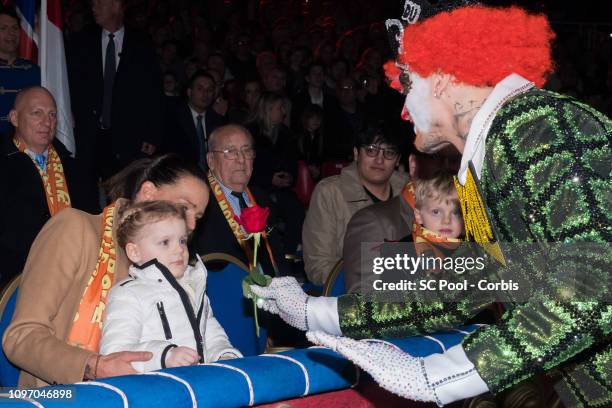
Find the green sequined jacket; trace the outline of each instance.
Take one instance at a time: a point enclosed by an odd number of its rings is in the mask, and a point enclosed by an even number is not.
[[[517,263],[531,279],[552,279],[571,268],[577,271],[589,271],[589,285],[599,291],[597,298],[563,299],[544,293],[527,301],[507,303],[505,313],[497,324],[481,328],[465,338],[463,344],[468,357],[492,392],[499,392],[539,372],[559,372],[564,380],[556,386],[568,406],[612,406],[612,349],[610,343],[612,324],[610,250],[605,250],[612,240],[612,158],[611,154],[612,122],[602,114],[576,100],[543,90],[533,89],[508,101],[498,112],[487,135],[485,161],[480,181],[480,187],[501,242],[575,243],[588,242],[599,243],[598,249],[565,258],[558,253],[547,262],[546,273],[525,261]],[[344,335],[357,338],[379,338],[407,336],[450,328],[465,322],[485,306],[484,299],[465,298],[455,302],[391,303],[372,301],[357,295],[344,295],[339,298],[338,307],[341,328]]]

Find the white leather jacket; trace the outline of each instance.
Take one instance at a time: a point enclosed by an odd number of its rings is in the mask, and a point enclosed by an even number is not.
[[[206,363],[215,361],[222,357],[242,357],[241,353],[231,345],[224,330],[213,315],[209,300],[205,293],[207,273],[206,268],[198,257],[196,267],[188,266],[184,276],[185,282],[195,289],[195,311],[186,292],[166,268],[154,259],[140,266],[132,265],[129,271],[129,277],[115,285],[110,291],[107,303],[100,348],[100,354],[107,354],[120,351],[150,351],[154,355],[149,361],[139,362],[132,362],[133,367],[141,372],[165,368],[165,357],[171,348],[177,346],[186,346],[198,351],[202,362]]]

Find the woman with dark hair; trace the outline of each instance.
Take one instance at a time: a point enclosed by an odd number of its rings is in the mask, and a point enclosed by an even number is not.
[[[188,229],[193,230],[197,221],[203,214],[208,202],[209,192],[204,175],[198,167],[174,155],[166,155],[155,158],[147,158],[136,161],[108,180],[105,186],[113,202],[99,215],[93,215],[74,209],[65,209],[47,223],[34,241],[23,272],[15,312],[3,340],[4,351],[11,362],[22,369],[18,385],[23,388],[33,388],[50,384],[75,383],[83,380],[135,373],[130,361],[148,361],[152,354],[144,352],[122,352],[100,355],[98,349],[107,293],[113,284],[127,277],[129,263],[124,251],[115,244],[115,213],[130,200],[137,202],[153,200],[165,200],[185,206]]]
[[[323,126],[324,112],[320,106],[312,104],[308,104],[305,108],[301,116],[300,129],[297,139],[297,144],[299,155],[299,160],[303,160],[307,166],[311,177],[315,181],[319,179],[321,174],[320,164],[325,160],[324,153],[324,130]]]

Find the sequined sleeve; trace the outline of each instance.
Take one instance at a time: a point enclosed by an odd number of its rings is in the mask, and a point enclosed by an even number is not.
[[[395,338],[446,330],[464,324],[495,300],[492,295],[472,291],[467,293],[456,291],[417,292],[391,299],[383,293],[375,293],[365,296],[354,294],[341,296],[338,300],[338,308],[340,327],[344,336],[355,338]],[[434,275],[427,275],[431,278],[443,279],[449,282],[456,282],[461,281],[466,277],[453,272],[447,273],[442,272]],[[453,254],[446,254],[451,257],[460,257],[468,255],[467,251],[473,251],[473,246],[467,245],[453,250]],[[420,297],[418,293],[422,293],[424,297]],[[470,279],[476,279],[473,275]],[[476,273],[472,271],[467,274]]]
[[[612,124],[609,119],[587,106],[567,98],[538,90],[516,99],[500,111],[489,134],[483,179],[486,198],[499,233],[506,242],[571,243],[600,243],[588,250],[570,258],[567,253],[558,253],[549,263],[545,278],[534,274],[534,279],[555,279],[569,270],[578,274],[588,270],[590,278],[586,284],[597,292],[592,298],[562,300],[558,297],[542,294],[526,302],[512,304],[499,323],[479,330],[464,340],[466,353],[491,391],[498,392],[539,372],[558,368],[565,373],[565,388],[578,405],[586,404],[588,396],[598,395],[600,406],[610,404],[612,382],[609,369],[612,359],[609,337],[612,329],[612,306],[609,302],[612,229],[612,212],[611,154]],[[578,364],[571,369],[567,362]],[[532,273],[542,272],[533,268]]]
[[[338,307],[340,325],[343,335],[353,338],[395,338],[446,330],[463,324],[489,304],[491,300],[475,299],[465,299],[458,302],[382,302],[370,300],[355,294],[339,296]]]

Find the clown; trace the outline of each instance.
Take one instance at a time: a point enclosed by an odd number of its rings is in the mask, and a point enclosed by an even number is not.
[[[404,115],[414,122],[417,149],[430,154],[452,144],[463,155],[457,183],[466,222],[466,234],[483,246],[493,242],[546,244],[553,242],[574,243],[585,242],[605,244],[612,241],[611,156],[612,123],[607,117],[578,101],[540,89],[553,67],[550,48],[554,35],[545,16],[528,14],[524,9],[463,5],[442,11],[427,10],[422,2],[407,1],[403,18],[408,26],[387,22],[399,41],[397,59],[384,66],[393,87],[405,94]],[[539,373],[555,369],[563,375],[555,388],[567,406],[610,406],[612,399],[610,369],[612,350],[609,339],[612,328],[612,306],[601,295],[589,301],[541,296],[526,301],[507,303],[505,313],[497,324],[480,328],[444,353],[418,359],[381,342],[363,342],[352,339],[406,336],[444,329],[463,323],[481,309],[466,302],[425,306],[418,303],[381,304],[353,294],[334,298],[307,296],[293,278],[276,278],[268,288],[253,287],[253,292],[265,299],[261,307],[281,316],[288,323],[305,331],[312,342],[333,348],[370,373],[381,386],[405,398],[445,404],[489,391],[497,393]],[[584,253],[584,258],[571,265],[578,272],[589,270],[604,280],[592,283],[609,295],[610,250]],[[554,275],[561,270],[551,261],[546,272]],[[478,232],[476,226],[484,225],[495,234]],[[487,210],[478,212],[473,200],[479,200]]]

